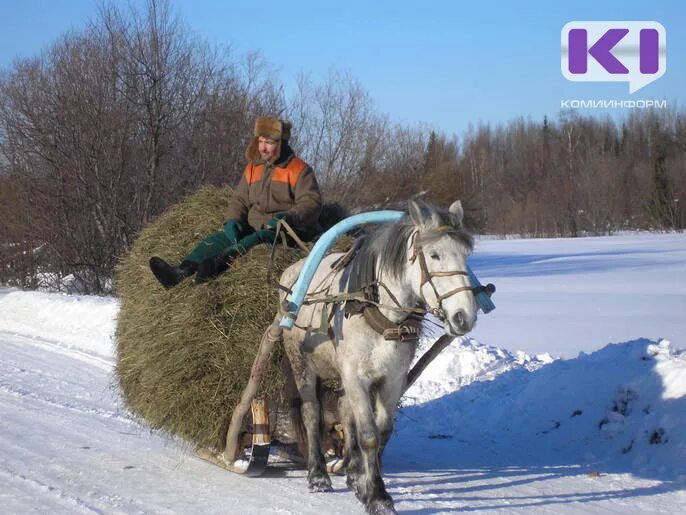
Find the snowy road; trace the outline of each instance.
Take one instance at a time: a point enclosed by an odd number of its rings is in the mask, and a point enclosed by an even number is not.
[[[99,357],[52,342],[4,333],[0,333],[0,412],[2,419],[0,434],[0,502],[5,513],[46,512],[55,513],[362,513],[361,506],[345,488],[342,476],[334,477],[335,494],[307,494],[304,470],[275,471],[265,478],[251,479],[233,475],[194,458],[184,445],[150,433],[122,413],[112,385],[111,364]],[[449,440],[420,438],[422,454],[390,446],[385,476],[400,513],[435,513],[443,511],[519,511],[529,513],[675,513],[676,506],[686,506],[683,484],[641,479],[625,474],[603,474],[598,477],[579,466],[463,467]]]

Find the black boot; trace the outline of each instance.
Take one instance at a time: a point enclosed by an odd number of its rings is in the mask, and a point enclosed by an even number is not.
[[[170,288],[176,285],[186,278],[195,273],[198,267],[196,263],[189,261],[184,261],[177,267],[169,264],[159,257],[153,256],[149,261],[150,268],[157,280],[166,288]]]
[[[195,279],[195,284],[201,284],[210,281],[226,271],[238,253],[233,247],[232,249],[224,252],[216,256],[203,260],[198,267],[198,270]]]

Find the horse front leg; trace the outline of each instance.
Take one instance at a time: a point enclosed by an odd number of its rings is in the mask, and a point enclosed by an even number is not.
[[[405,389],[405,382],[402,376],[398,375],[397,377],[387,378],[382,382],[376,392],[375,403],[375,421],[380,434],[379,459],[379,464],[382,469],[384,449],[393,432],[394,419],[400,399]]]
[[[361,467],[357,466],[355,454],[351,452],[351,470],[347,480],[348,486],[352,486],[357,496],[370,514],[389,514],[396,513],[392,499],[386,490],[381,474],[379,460],[379,452],[381,441],[381,436],[375,421],[369,389],[354,377],[348,381],[344,381],[344,386],[348,400],[348,408],[351,412],[355,427],[356,446],[361,458]]]

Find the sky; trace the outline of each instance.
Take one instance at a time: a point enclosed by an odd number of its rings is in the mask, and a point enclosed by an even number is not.
[[[345,2],[295,1],[234,2],[217,0],[171,0],[172,8],[195,34],[217,46],[230,46],[237,55],[259,50],[289,90],[302,72],[317,82],[331,71],[349,72],[368,91],[378,111],[401,124],[425,124],[449,134],[459,134],[480,123],[500,124],[520,117],[537,121],[558,116],[565,100],[665,100],[667,107],[682,108],[686,73],[686,3],[681,0],[650,2],[631,0],[556,2],[470,2],[457,0],[370,2],[351,0]],[[666,74],[632,95],[626,82],[570,82],[561,73],[561,30],[570,21],[657,21],[665,27],[667,43]],[[81,30],[97,13],[99,3],[92,0],[64,0],[57,2],[45,0],[0,0],[0,69],[8,69],[15,58],[34,57],[68,30]],[[587,115],[623,117],[627,108],[582,110]]]

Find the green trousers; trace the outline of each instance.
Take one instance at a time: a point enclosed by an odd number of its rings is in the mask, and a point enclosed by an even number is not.
[[[275,241],[276,234],[275,230],[269,229],[264,229],[256,232],[252,227],[249,226],[236,235],[236,240],[231,239],[224,230],[210,235],[200,242],[184,259],[184,261],[190,261],[198,264],[206,259],[214,257],[233,248],[239,253],[244,253],[248,250],[256,245],[263,243],[271,244]]]

